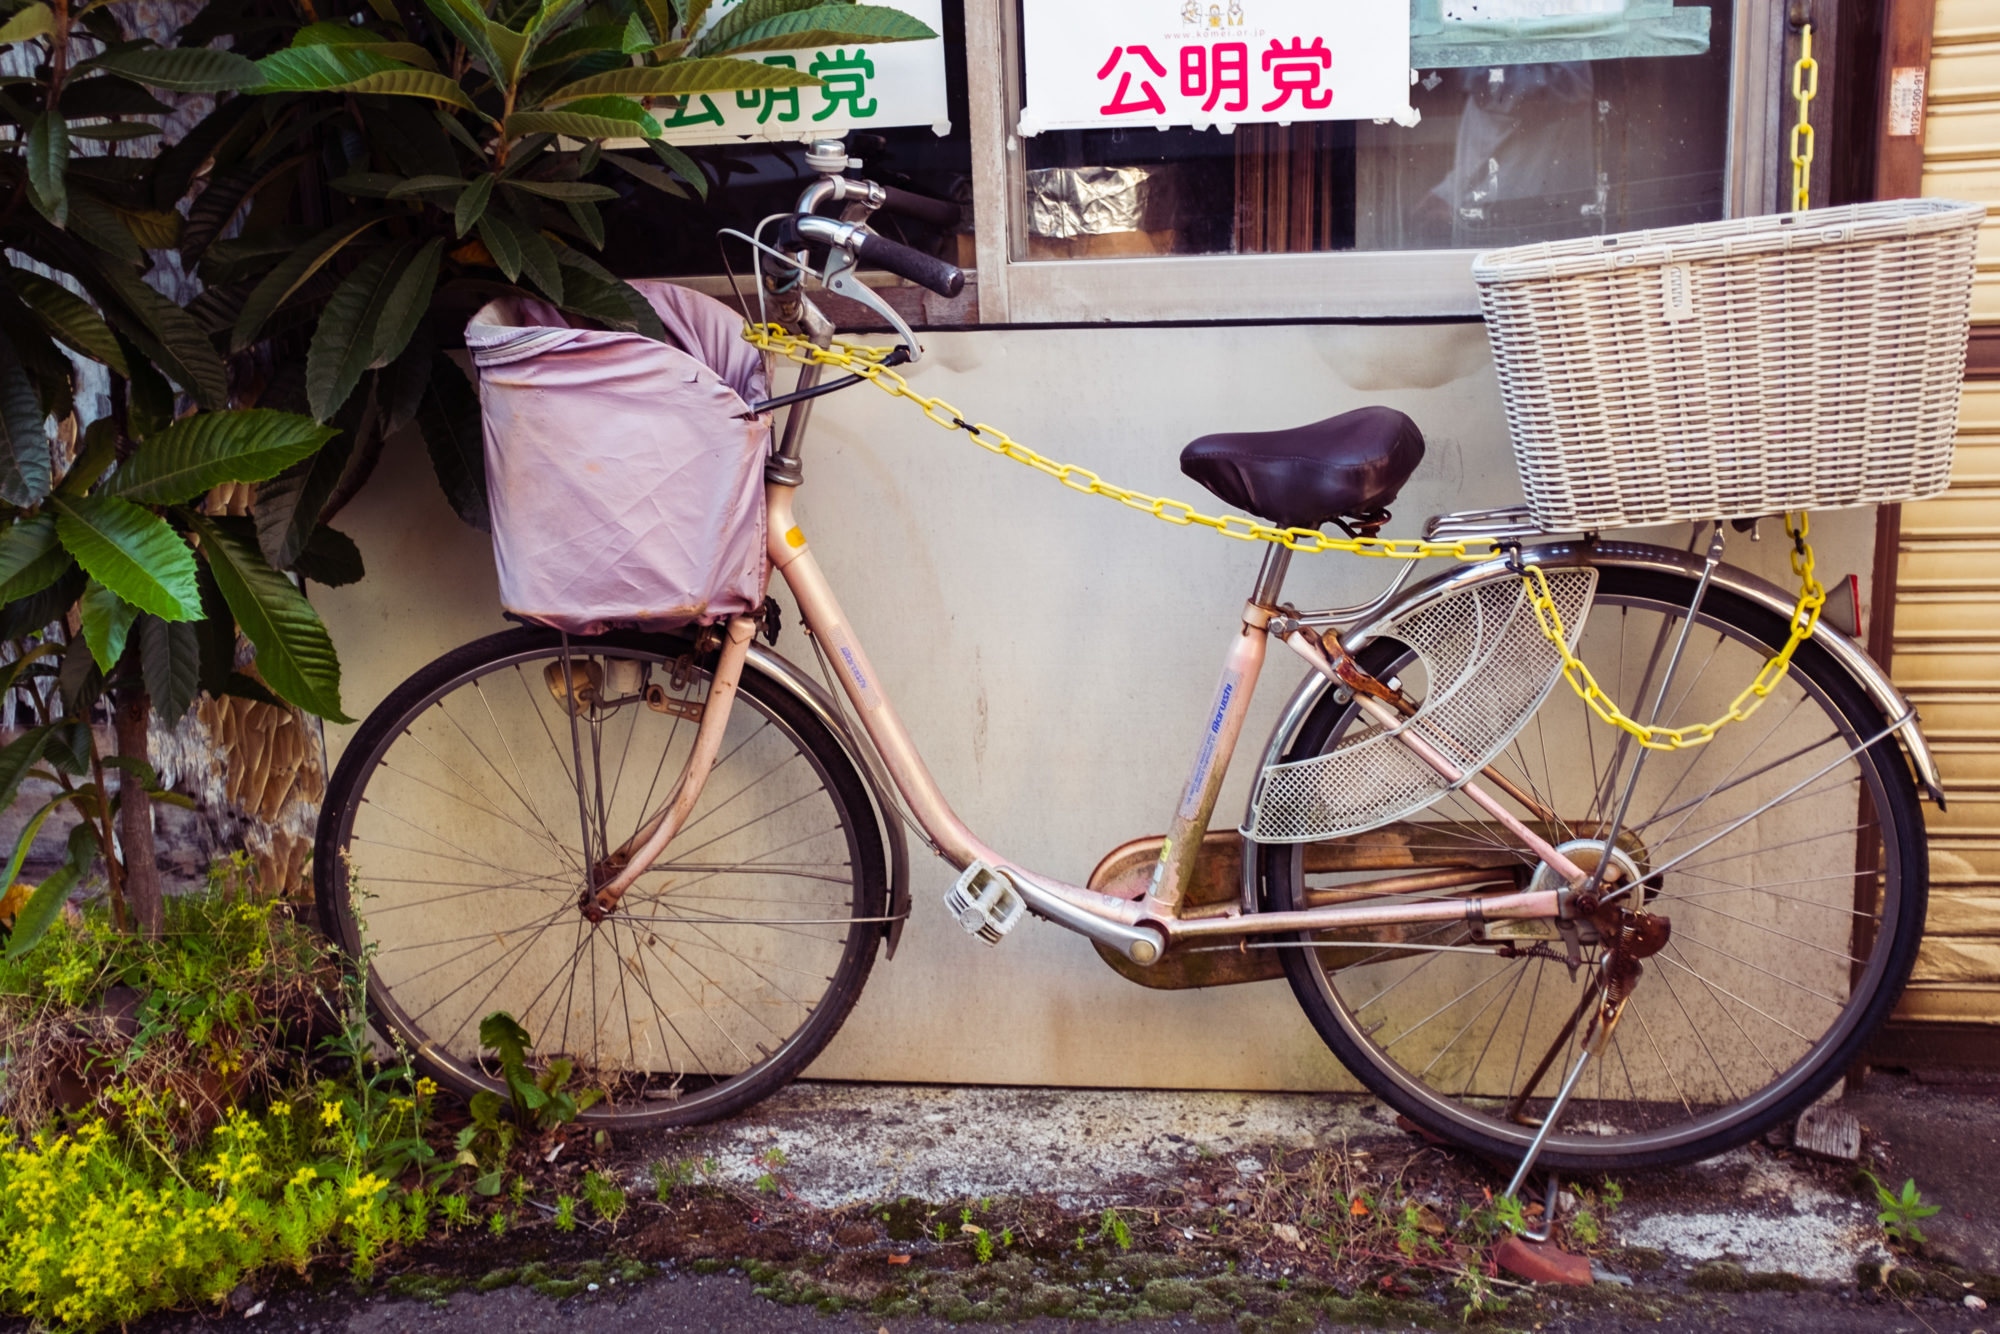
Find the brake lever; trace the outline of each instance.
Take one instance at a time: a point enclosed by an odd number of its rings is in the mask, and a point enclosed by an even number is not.
[[[905,364],[913,365],[921,360],[924,350],[914,333],[900,315],[871,287],[860,280],[857,273],[858,259],[843,246],[835,245],[830,250],[826,269],[821,275],[822,286],[835,294],[863,305],[886,320],[898,335],[906,357]]]

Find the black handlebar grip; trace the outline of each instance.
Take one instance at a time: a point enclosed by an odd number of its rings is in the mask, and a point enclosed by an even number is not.
[[[856,252],[859,259],[908,279],[948,298],[958,296],[964,287],[965,275],[957,266],[873,233],[860,233]]]
[[[955,228],[961,220],[961,209],[958,204],[902,190],[892,186],[884,186],[884,209],[894,213],[946,229]]]

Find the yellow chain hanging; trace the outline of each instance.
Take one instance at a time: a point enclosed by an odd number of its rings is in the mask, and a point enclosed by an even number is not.
[[[1156,497],[1108,483],[1086,468],[1054,461],[1013,440],[1007,433],[989,425],[971,423],[949,402],[917,392],[892,368],[881,363],[892,349],[838,342],[824,349],[775,325],[747,325],[743,337],[754,346],[801,364],[836,368],[869,381],[889,395],[915,403],[931,421],[944,429],[963,432],[981,447],[1050,476],[1071,490],[1109,498],[1177,526],[1201,526],[1233,539],[1266,541],[1299,552],[1333,552],[1396,559],[1451,558],[1472,563],[1504,554],[1498,539],[1475,537],[1450,542],[1328,535],[1316,529],[1274,527],[1234,515],[1208,516],[1177,500]],[[1801,581],[1800,597],[1792,617],[1790,639],[1721,717],[1711,722],[1674,728],[1642,724],[1621,711],[1568,648],[1568,636],[1541,569],[1525,566],[1524,587],[1541,631],[1561,656],[1564,677],[1593,713],[1649,749],[1680,750],[1705,744],[1727,724],[1749,717],[1787,674],[1796,649],[1812,635],[1827,595],[1815,577],[1806,515],[1801,513],[1796,529],[1786,515],[1786,530],[1793,538],[1792,568]]]
[[[1802,25],[1799,57],[1793,69],[1792,90],[1797,109],[1797,120],[1791,131],[1790,148],[1793,171],[1793,211],[1806,211],[1810,206],[1810,177],[1814,156],[1814,133],[1809,118],[1809,106],[1817,93],[1818,65],[1812,56],[1812,24]]]

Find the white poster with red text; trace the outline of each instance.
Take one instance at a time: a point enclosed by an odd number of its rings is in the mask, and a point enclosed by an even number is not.
[[[1018,132],[1029,136],[1044,130],[1286,123],[1314,120],[1391,119],[1410,123],[1410,0],[1022,0],[1026,97]]]

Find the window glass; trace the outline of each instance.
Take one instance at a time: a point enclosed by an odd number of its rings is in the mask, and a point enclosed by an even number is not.
[[[631,176],[606,167],[593,175],[593,181],[620,190],[621,200],[605,206],[607,267],[625,277],[713,275],[724,272],[717,232],[725,227],[751,233],[767,215],[789,212],[815,174],[804,162],[814,116],[840,98],[849,108],[866,109],[877,100],[861,72],[866,50],[842,50],[848,70],[819,69],[829,88],[713,94],[710,102],[731,103],[800,137],[800,141],[756,141],[688,146],[683,150],[702,167],[711,184],[707,199],[677,198],[635,182]],[[973,263],[969,142],[964,47],[963,0],[945,0],[943,19],[949,133],[941,136],[930,126],[857,130],[845,136],[850,152],[863,163],[855,175],[922,194],[961,202],[966,219],[949,231],[882,211],[870,223],[883,234],[970,268]],[[690,125],[715,113],[698,101],[677,106],[670,100],[656,109],[673,143],[677,118]],[[732,241],[728,258],[740,274],[748,271],[748,248]]]
[[[1665,0],[1414,0],[1412,15],[1415,125],[1337,121],[1237,125],[1233,130],[1136,128],[1047,131],[1024,139],[1025,196],[1012,250],[1021,259],[1486,247],[1715,219],[1722,216],[1728,131],[1731,1],[1676,6]],[[1185,21],[1229,23],[1230,6],[1189,0]]]

